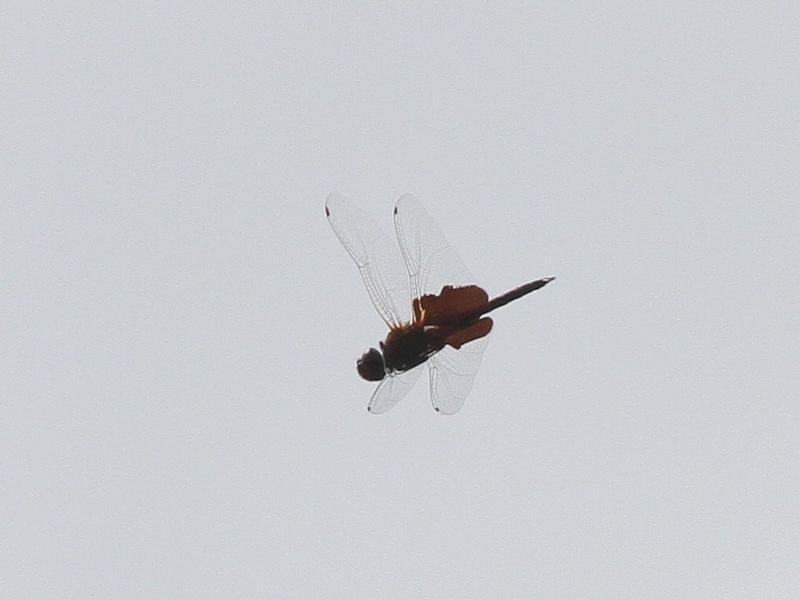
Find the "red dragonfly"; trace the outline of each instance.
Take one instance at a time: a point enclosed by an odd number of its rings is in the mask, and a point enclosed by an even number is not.
[[[438,226],[419,201],[411,195],[403,195],[394,206],[394,225],[400,252],[367,214],[341,195],[333,193],[326,199],[325,212],[334,232],[359,269],[371,301],[389,329],[386,339],[379,343],[381,349],[371,348],[357,361],[357,371],[363,379],[379,382],[367,406],[368,411],[378,414],[388,411],[407,395],[419,377],[426,362],[428,369],[430,398],[435,411],[446,414],[459,412],[472,388],[493,323],[492,319],[483,315],[546,285],[555,278],[549,277],[528,283],[490,300],[485,290],[478,286],[458,255],[451,247]]]

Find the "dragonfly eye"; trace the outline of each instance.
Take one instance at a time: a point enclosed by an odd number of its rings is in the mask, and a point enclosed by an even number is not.
[[[386,376],[384,361],[382,354],[376,348],[370,348],[357,362],[357,371],[362,378],[369,381],[380,381]]]

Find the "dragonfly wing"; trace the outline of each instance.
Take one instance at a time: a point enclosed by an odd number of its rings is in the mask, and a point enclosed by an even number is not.
[[[408,371],[387,376],[379,383],[372,396],[367,407],[368,411],[374,414],[381,414],[390,410],[406,396],[413,387],[423,371],[422,364]]]
[[[447,346],[428,360],[430,397],[434,410],[439,413],[449,415],[457,413],[462,407],[473,386],[474,380],[481,363],[484,352],[488,343],[488,338],[484,337],[465,344],[458,350]]]
[[[334,232],[359,269],[370,299],[378,312],[388,326],[393,327],[409,322],[411,313],[409,284],[403,268],[400,256],[390,237],[383,232],[370,216],[342,195],[333,192],[327,198],[325,208],[329,222]]]
[[[461,258],[450,245],[440,228],[421,203],[413,195],[407,194],[399,198],[395,205],[394,214],[395,228],[398,241],[408,274],[412,297],[419,298],[425,294],[438,294],[445,285],[460,286],[476,283],[474,277],[465,266]]]
[[[408,194],[401,197],[395,205],[394,218],[397,238],[408,274],[410,290],[413,298],[420,298],[426,294],[439,294],[445,285],[462,286],[476,284],[475,278],[449,243],[436,222],[416,198]],[[488,342],[487,336],[464,345],[458,350],[447,346],[428,360],[429,372],[430,396],[434,409],[443,414],[453,414],[459,411],[470,392]]]

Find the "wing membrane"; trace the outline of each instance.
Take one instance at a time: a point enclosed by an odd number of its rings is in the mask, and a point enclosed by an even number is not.
[[[416,198],[408,194],[401,197],[395,205],[394,217],[396,234],[408,275],[411,295],[417,299],[426,294],[439,294],[445,285],[463,286],[477,283],[474,277],[451,246],[435,221]],[[488,341],[486,337],[466,343],[458,350],[447,346],[428,360],[430,397],[434,409],[441,414],[454,414],[460,410],[471,390]]]
[[[450,415],[457,413],[462,407],[473,386],[475,377],[480,366],[485,349],[488,344],[488,337],[484,337],[464,345],[458,350],[447,346],[428,360],[430,400],[434,409],[441,414]]]
[[[408,274],[411,294],[416,299],[427,293],[438,294],[445,285],[460,286],[476,283],[474,277],[465,266],[461,258],[452,248],[439,227],[420,202],[412,195],[406,194],[396,202],[394,214],[395,228],[398,241]]]
[[[407,395],[413,387],[423,371],[422,364],[410,370],[392,375],[383,378],[375,390],[371,398],[367,407],[368,411],[374,414],[382,414],[389,411]]]
[[[397,249],[386,234],[382,231],[370,216],[342,195],[333,192],[326,200],[326,214],[334,232],[358,268],[372,303],[388,327],[395,327],[410,321],[411,310],[409,286]]]

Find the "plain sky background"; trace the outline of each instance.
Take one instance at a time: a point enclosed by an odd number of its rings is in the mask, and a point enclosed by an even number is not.
[[[800,588],[799,321],[800,8],[793,2],[557,3],[367,5],[142,3],[6,3],[0,33],[0,278],[0,486],[0,587],[9,598],[795,598]],[[421,383],[399,407],[379,418],[364,411],[372,386],[358,379],[353,360],[386,334],[353,266],[326,223],[322,202],[332,189],[358,200],[388,231],[395,198],[408,191],[421,198],[482,284],[493,294],[541,276],[556,275],[555,284],[501,310],[472,395],[456,417],[436,416]]]

